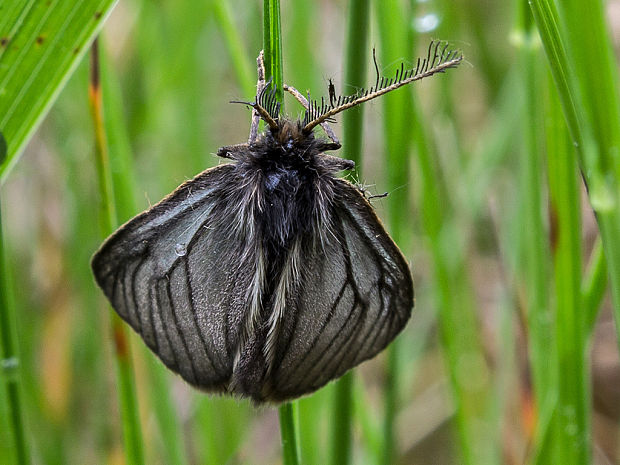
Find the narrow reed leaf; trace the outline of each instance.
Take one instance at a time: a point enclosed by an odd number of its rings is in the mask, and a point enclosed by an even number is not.
[[[579,158],[579,165],[599,227],[614,308],[615,326],[620,344],[620,219],[620,166],[617,148],[620,143],[620,115],[617,66],[603,11],[603,2],[553,2],[549,0],[531,0],[531,5],[541,36],[569,130]],[[556,307],[558,374],[558,410],[554,423],[554,440],[551,447],[554,463],[576,464],[589,463],[592,459],[591,401],[589,361],[586,349],[603,289],[603,259],[595,260],[594,271],[584,285],[580,280],[580,246],[578,213],[580,209],[572,163],[572,149],[559,150],[550,146],[550,188],[558,217],[558,228],[565,228],[563,236],[559,236],[556,257]],[[569,154],[561,160],[553,160],[557,153]],[[559,180],[552,186],[554,170]],[[596,71],[596,79],[591,78]]]
[[[579,108],[588,136],[582,171],[587,184],[590,203],[596,212],[606,259],[619,343],[620,339],[620,258],[620,155],[618,151],[620,144],[620,96],[617,59],[612,41],[604,1],[584,2],[570,0],[558,3],[561,30],[571,62],[575,85],[573,91],[579,99]]]
[[[590,203],[596,212],[607,262],[616,320],[620,320],[620,226],[620,166],[616,149],[620,141],[620,110],[618,105],[617,74],[609,37],[599,1],[592,5],[573,2],[561,6],[559,14],[555,3],[550,0],[532,0],[530,4],[540,33],[573,142],[578,152],[581,169],[588,187]],[[592,82],[591,71],[597,69],[597,85]]]
[[[351,94],[366,85],[366,72],[369,52],[368,43],[368,33],[370,18],[370,0],[350,0],[348,4],[347,33],[345,39],[346,54],[345,59],[345,71],[343,81],[347,86],[343,93]],[[346,465],[352,462],[352,440],[354,372],[350,372],[337,382],[334,391],[333,415],[335,420],[332,426],[330,464],[335,465]],[[362,177],[362,150],[363,142],[362,138],[364,110],[363,106],[354,111],[345,112],[343,116],[343,151],[356,165],[357,176]],[[330,81],[330,106],[334,107],[334,99],[337,93]],[[338,101],[343,97],[339,94]]]
[[[522,218],[519,229],[522,258],[520,277],[524,285],[529,336],[529,350],[532,369],[534,391],[539,409],[549,397],[550,377],[548,366],[548,349],[553,340],[549,325],[552,320],[549,297],[549,251],[548,235],[543,218],[546,204],[543,197],[544,159],[541,155],[541,115],[537,110],[544,91],[541,87],[539,52],[537,33],[531,22],[531,13],[525,1],[521,1],[520,20],[516,30],[521,39],[517,45],[519,53],[519,66],[524,95],[524,105],[521,110],[521,117],[524,143],[519,168],[520,178],[519,191],[523,193],[522,200]]]
[[[338,380],[334,386],[332,406],[333,411],[332,416],[334,420],[330,425],[330,463],[334,465],[345,465],[351,463],[352,453],[352,445],[353,399],[354,371],[350,371]]]
[[[406,250],[408,245],[405,241],[410,236],[405,218],[410,207],[409,194],[410,179],[409,174],[409,153],[413,128],[408,116],[408,110],[412,100],[412,90],[408,88],[404,91],[394,92],[385,96],[383,100],[383,110],[384,164],[387,170],[387,188],[390,193],[388,201],[388,224],[395,240]],[[406,14],[401,3],[395,0],[381,1],[375,0],[374,6],[380,41],[380,53],[386,59],[393,59],[397,57],[410,57],[412,52],[406,49],[407,41]],[[399,453],[395,428],[399,392],[398,353],[399,347],[397,343],[389,348],[386,370],[384,404],[383,438],[381,464],[388,465],[397,461]],[[392,87],[386,81],[373,53],[375,72],[375,85],[369,90],[369,94],[359,99],[367,99],[372,95],[378,95],[385,89]],[[435,50],[432,42],[428,50],[428,56],[417,61],[408,79],[419,73],[424,73],[430,65],[431,50]]]
[[[239,27],[234,24],[234,15],[229,0],[211,0],[211,4],[214,12],[217,23],[223,34],[226,46],[233,65],[235,76],[240,87],[243,95],[251,95],[255,92],[254,69],[249,58],[248,54],[239,31]]]
[[[2,213],[2,196],[0,196],[0,381],[6,394],[4,398],[8,405],[10,433],[12,437],[8,442],[12,443],[14,464],[25,465],[30,463],[30,455],[27,443],[25,430],[20,369],[20,358],[18,350],[18,337],[16,327],[16,316],[15,309],[9,296],[9,283],[8,276],[9,270],[6,260],[5,241],[3,232]]]
[[[104,113],[104,123],[106,138],[112,171],[112,181],[114,197],[119,219],[121,223],[137,213],[136,203],[134,197],[134,188],[133,161],[131,148],[122,106],[121,91],[115,71],[109,64],[104,47],[98,42],[100,46],[99,51],[100,58],[102,94]],[[187,463],[179,424],[171,397],[171,393],[166,370],[151,354],[143,349],[143,355],[148,361],[148,375],[151,399],[150,405],[154,411],[157,425],[160,434],[162,447],[167,463],[182,465]]]
[[[129,345],[129,336],[126,327],[116,313],[111,312],[112,330],[115,351],[121,414],[123,425],[125,456],[128,465],[141,465],[145,463],[144,458],[142,438],[132,361]],[[98,46],[96,39],[91,49],[91,70],[89,88],[89,97],[95,133],[95,153],[101,199],[101,216],[104,236],[109,234],[118,224],[114,195],[114,190],[104,117]]]
[[[0,132],[0,164],[2,164],[6,158],[7,154],[7,145],[6,140],[2,132]]]
[[[280,4],[279,0],[264,0],[263,15],[263,47],[264,53],[265,75],[266,80],[273,79],[273,86],[276,90],[276,100],[283,103],[283,77],[282,54],[282,37],[280,21]]]
[[[555,283],[553,296],[555,315],[555,361],[554,388],[558,394],[558,409],[554,418],[551,449],[553,463],[571,464],[575,465],[589,463],[591,459],[590,430],[591,404],[589,394],[587,340],[587,316],[583,310],[581,298],[581,221],[577,158],[561,116],[558,99],[551,99],[549,120],[553,122],[548,131],[548,170],[552,226],[554,233],[551,243],[554,266],[554,277]]]
[[[591,335],[607,288],[608,280],[608,269],[600,236],[596,241],[590,257],[590,261],[588,269],[584,278],[581,291],[583,310],[586,316],[586,337]]]
[[[279,407],[279,416],[283,456],[283,461],[284,465],[296,465],[300,464],[299,440],[298,411],[297,402],[289,402]]]
[[[275,97],[279,103],[283,105],[283,77],[282,54],[282,37],[280,23],[280,9],[279,0],[264,0],[264,19],[263,28],[264,40],[263,44],[264,50],[265,80],[272,80],[272,84],[275,91]],[[283,451],[283,465],[299,465],[300,459],[299,436],[297,418],[297,407],[296,402],[289,402],[279,407],[280,429]]]
[[[583,150],[584,141],[583,128],[578,112],[575,91],[571,80],[569,62],[564,43],[560,34],[557,11],[554,2],[550,0],[532,0],[530,4],[547,57],[564,112],[568,127],[575,144],[579,150]]]

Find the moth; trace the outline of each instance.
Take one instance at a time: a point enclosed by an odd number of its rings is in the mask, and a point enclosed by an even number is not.
[[[457,66],[462,60],[461,52],[450,49],[446,43],[435,41],[412,70],[401,66],[393,78],[380,77],[378,67],[375,86],[338,98],[331,82],[328,102],[308,99],[290,85],[283,87],[305,107],[303,119],[293,120],[282,117],[271,81],[266,82],[261,53],[258,59],[257,95],[253,102],[242,102],[253,108],[249,142],[220,148],[216,155],[231,161],[198,174],[151,208],[127,222],[105,241],[91,261],[95,279],[118,314],[133,328],[165,365],[192,385],[206,391],[251,398],[256,402],[282,402],[314,391],[384,349],[405,326],[413,309],[413,288],[409,265],[377,217],[363,191],[335,174],[355,168],[353,162],[325,153],[341,147],[329,124],[338,113],[413,82]],[[322,127],[328,139],[315,135],[316,126]],[[266,130],[259,135],[259,121],[266,123]]]

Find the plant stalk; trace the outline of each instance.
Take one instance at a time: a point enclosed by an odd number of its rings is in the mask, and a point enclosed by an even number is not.
[[[266,80],[272,79],[272,82],[276,89],[276,97],[283,107],[283,77],[282,54],[279,0],[264,0],[263,45]],[[279,407],[279,413],[283,451],[283,464],[288,465],[298,465],[300,461],[300,456],[297,406],[295,402],[290,402]]]
[[[16,464],[23,465],[30,463],[29,453],[26,443],[22,397],[20,386],[20,376],[17,334],[15,322],[16,318],[15,310],[9,297],[8,267],[6,261],[6,256],[2,224],[1,201],[0,196],[0,344],[0,375],[5,384],[9,413],[9,421],[13,437]],[[3,141],[1,133],[0,137]]]
[[[132,360],[127,330],[125,325],[117,314],[110,310],[116,364],[125,449],[125,458],[129,465],[144,465],[143,445]],[[104,123],[99,61],[98,41],[94,40],[91,51],[91,69],[89,87],[89,97],[95,133],[95,152],[101,202],[102,233],[105,238],[114,231],[118,224],[113,188],[112,173]]]

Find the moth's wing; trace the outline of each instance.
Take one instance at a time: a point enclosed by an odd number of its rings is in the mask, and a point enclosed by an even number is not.
[[[413,306],[413,287],[410,271],[405,259],[382,225],[364,196],[348,182],[338,179],[335,186],[337,199],[332,211],[334,235],[326,234],[322,246],[305,258],[302,284],[289,301],[290,312],[285,313],[278,345],[280,358],[275,365],[276,369],[273,378],[274,400],[281,400],[312,392],[356,365],[374,356],[388,345],[404,327],[410,316]]]
[[[93,257],[92,266],[96,280],[116,311],[136,331],[167,366],[192,384],[207,390],[221,390],[230,377],[241,315],[231,309],[243,308],[237,302],[233,302],[234,296],[244,295],[248,278],[237,273],[239,256],[238,247],[230,243],[230,232],[215,217],[221,217],[221,202],[225,201],[222,187],[228,186],[234,165],[222,165],[206,171],[184,184],[156,205],[131,220],[106,240]]]

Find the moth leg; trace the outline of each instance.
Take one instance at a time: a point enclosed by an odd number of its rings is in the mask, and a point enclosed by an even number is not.
[[[249,149],[249,143],[245,143],[241,144],[237,144],[229,146],[220,147],[217,153],[217,156],[224,158],[235,160],[241,160],[243,157],[240,155],[245,152]]]
[[[309,109],[309,105],[308,101],[298,90],[291,86],[284,84],[283,86],[284,90],[289,92],[307,111]],[[340,143],[338,139],[333,131],[327,122],[322,122],[320,125],[323,129],[329,138],[334,144],[338,146],[333,149],[340,147]]]
[[[265,79],[264,54],[261,49],[257,58],[257,72],[258,76],[257,87],[257,91],[256,95],[259,96],[265,87],[266,84]],[[256,140],[258,136],[258,131],[260,119],[260,115],[256,109],[252,109],[252,117],[250,130],[250,134],[248,140],[248,145],[253,144]]]
[[[342,158],[326,154],[327,153],[321,153],[320,158],[323,163],[330,169],[336,171],[353,170],[355,167],[355,162],[351,160],[347,160]]]
[[[374,186],[365,184],[358,180],[352,184],[364,197],[368,201],[379,198],[386,198],[389,194],[387,191],[382,194],[371,194],[369,187]]]

